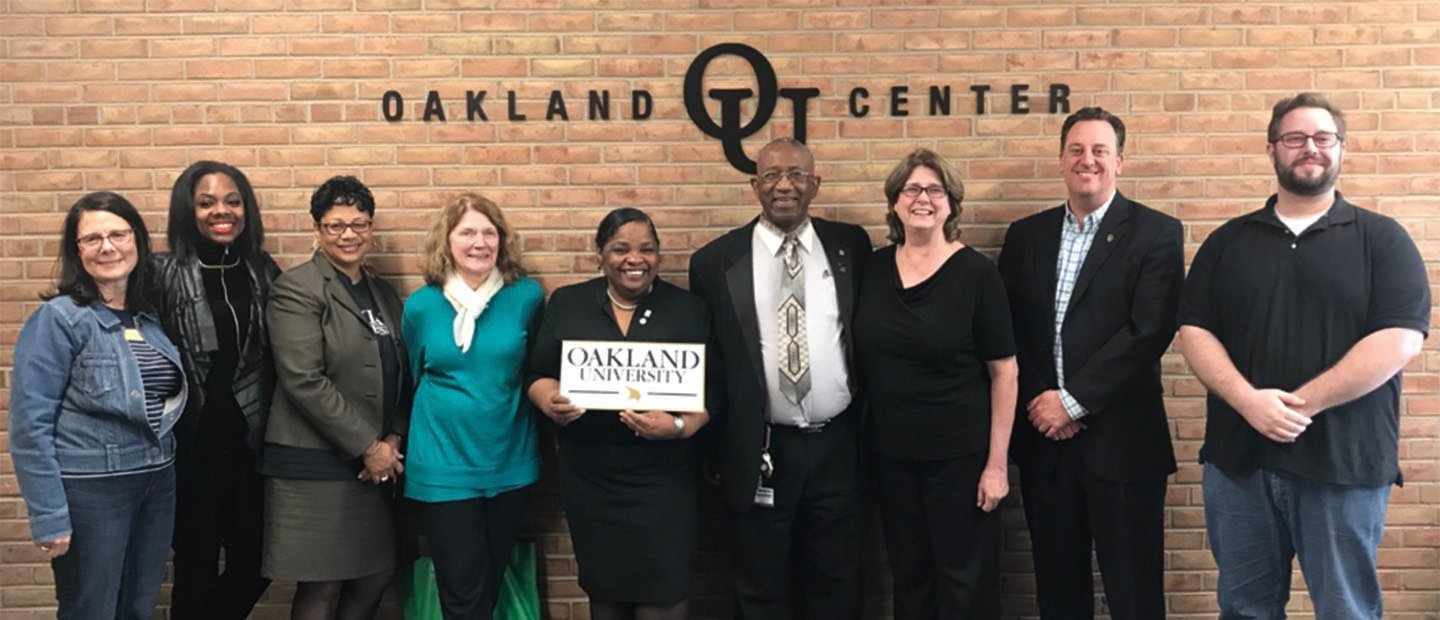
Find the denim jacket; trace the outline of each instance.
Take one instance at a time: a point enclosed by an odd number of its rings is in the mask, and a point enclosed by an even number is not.
[[[10,449],[21,493],[27,505],[33,540],[53,540],[72,532],[62,475],[89,474],[117,474],[166,464],[174,458],[175,440],[172,431],[188,397],[188,387],[167,401],[158,434],[146,419],[144,391],[139,366],[129,348],[121,321],[97,302],[89,306],[79,306],[64,294],[47,301],[25,322],[15,347],[9,415]],[[179,368],[179,354],[152,313],[136,314],[135,323],[146,341]]]

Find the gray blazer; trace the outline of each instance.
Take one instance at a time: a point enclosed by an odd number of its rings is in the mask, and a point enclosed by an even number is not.
[[[401,301],[391,285],[370,273],[364,279],[396,344],[398,360],[396,384],[402,393],[392,428],[383,428],[383,368],[374,334],[368,328],[338,272],[322,254],[317,252],[310,262],[295,267],[275,280],[267,312],[277,382],[265,435],[266,443],[306,448],[333,449],[352,459],[361,456],[372,441],[392,431],[404,436],[409,416],[408,374],[404,346],[400,338]]]

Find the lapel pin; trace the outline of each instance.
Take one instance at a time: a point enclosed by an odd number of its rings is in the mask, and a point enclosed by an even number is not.
[[[643,317],[637,322],[641,325],[645,325],[646,324],[648,319],[644,317]]]
[[[644,313],[643,312],[643,317],[647,318],[651,316],[652,312],[651,309],[646,309]]]
[[[1107,243],[1113,243],[1115,239],[1115,235],[1112,233],[1108,233],[1106,239]]]

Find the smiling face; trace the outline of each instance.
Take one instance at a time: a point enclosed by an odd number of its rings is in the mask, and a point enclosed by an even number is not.
[[[600,251],[600,264],[611,290],[621,299],[634,300],[644,295],[650,288],[657,274],[660,260],[659,245],[648,225],[641,221],[633,221],[620,226]]]
[[[907,179],[896,201],[892,208],[904,227],[907,238],[920,231],[940,232],[952,212],[952,208],[942,180],[935,170],[923,165],[915,168]],[[917,189],[919,190],[913,197],[908,194]],[[930,196],[933,190],[939,196]]]
[[[1115,192],[1117,175],[1121,172],[1124,157],[1118,152],[1116,132],[1110,124],[1102,120],[1086,120],[1075,123],[1071,128],[1059,159],[1060,171],[1067,187],[1067,200],[1071,208],[1088,212],[1098,208]]]
[[[193,201],[197,228],[201,235],[214,242],[223,245],[228,245],[234,242],[244,230],[244,203],[236,184],[229,176],[219,173],[213,173],[203,177],[196,183]]]
[[[486,215],[474,210],[467,210],[448,235],[450,255],[457,272],[473,290],[487,279],[490,273],[495,267],[500,251],[500,238],[498,229]]]
[[[100,288],[123,286],[138,263],[138,254],[131,225],[123,218],[107,211],[85,211],[78,222],[77,237],[82,267]],[[125,236],[124,231],[132,231]]]
[[[373,231],[370,227],[371,218],[353,205],[334,205],[315,224],[315,232],[319,248],[337,269],[353,275],[357,273],[373,243]],[[363,232],[357,232],[356,227],[363,228]],[[338,233],[332,232],[331,229],[341,229]]]
[[[1339,175],[1344,152],[1344,141],[1325,148],[1318,147],[1312,138],[1299,147],[1288,147],[1278,141],[1267,146],[1281,189],[1298,196],[1318,196],[1332,191]],[[1329,112],[1321,108],[1301,107],[1292,110],[1283,117],[1279,129],[1279,135],[1298,133],[1310,136],[1320,133],[1338,134],[1336,121]]]
[[[807,152],[796,146],[781,143],[769,145],[760,152],[757,161],[757,176],[750,181],[762,208],[762,217],[783,231],[792,231],[807,219],[809,205],[818,192],[820,178],[814,175],[814,160]],[[798,182],[790,178],[792,170],[802,172],[805,180]],[[772,182],[767,182],[763,177],[769,173],[777,173],[777,178]]]

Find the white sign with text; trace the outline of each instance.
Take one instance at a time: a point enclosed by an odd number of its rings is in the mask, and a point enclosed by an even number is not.
[[[687,412],[704,410],[705,345],[676,343],[566,340],[562,344],[560,392],[575,404],[586,409]]]

